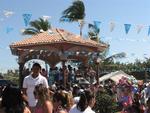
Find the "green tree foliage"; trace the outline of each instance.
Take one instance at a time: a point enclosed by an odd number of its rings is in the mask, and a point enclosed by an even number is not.
[[[3,74],[4,78],[4,79],[9,80],[18,85],[19,83],[19,71],[18,70],[12,71],[14,70],[8,70],[7,72]]]
[[[85,7],[83,1],[79,0],[75,0],[72,4],[71,6],[70,6],[62,12],[62,15],[60,19],[61,22],[66,22],[66,18],[67,20],[67,22],[79,22],[80,30],[80,36],[82,36],[82,29],[84,24],[85,12]]]
[[[99,38],[98,34],[99,36],[100,29],[98,29],[95,25],[91,24],[88,25],[89,30],[88,35],[90,39],[96,41],[96,42],[100,42]]]
[[[115,113],[116,104],[113,100],[112,96],[109,95],[105,92],[97,92],[96,101],[95,108],[94,108],[96,112],[97,113]]]
[[[48,20],[45,20],[41,18],[40,18],[37,20],[32,21],[29,23],[30,27],[25,29],[22,34],[25,35],[34,35],[40,33],[44,31],[48,31],[51,27],[51,25]]]
[[[71,6],[70,6],[62,12],[62,18],[61,16],[60,21],[64,21],[65,18],[67,18],[69,22],[72,22],[84,19],[85,15],[85,8],[84,3],[80,0],[75,0],[72,4]]]
[[[119,69],[121,69],[122,66],[120,62],[116,62],[113,60],[118,60],[126,57],[126,54],[123,52],[111,55],[112,56],[108,56],[109,51],[109,47],[108,49],[96,56],[99,57],[101,60],[99,64],[101,69],[100,68],[101,72],[103,70],[109,71],[107,70],[111,71]],[[96,68],[94,67],[96,67],[95,62],[93,62],[89,64],[93,66],[92,67]],[[93,61],[92,57],[89,62]]]

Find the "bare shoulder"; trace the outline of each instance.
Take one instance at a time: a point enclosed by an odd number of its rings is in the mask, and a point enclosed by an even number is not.
[[[25,107],[24,112],[25,113],[31,113],[31,112],[28,107]]]
[[[44,104],[48,105],[52,105],[52,102],[48,100],[44,102],[46,103]]]
[[[44,110],[45,108],[46,113],[52,113],[53,111],[53,106],[51,102],[52,101],[47,100],[46,102],[45,100]]]
[[[67,111],[61,110],[57,113],[69,113]]]
[[[45,100],[45,107],[53,108],[53,105],[51,101],[47,100],[46,102]]]

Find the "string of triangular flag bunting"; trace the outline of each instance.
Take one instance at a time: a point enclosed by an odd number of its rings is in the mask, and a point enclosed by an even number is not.
[[[130,30],[133,25],[131,24],[124,24],[125,33],[128,34]],[[137,34],[139,34],[144,27],[147,27],[147,26],[141,25],[136,25]],[[113,32],[116,26],[116,23],[114,22],[110,22],[110,32]],[[148,32],[148,37],[150,34],[150,26],[148,26]],[[98,23],[100,24],[103,22],[99,21],[94,21],[94,23]],[[94,25],[99,26],[99,30],[100,29],[100,25],[96,25],[96,24]]]
[[[22,15],[24,20],[25,26],[28,26],[29,23],[31,18],[32,14],[24,14]]]
[[[27,27],[29,25],[32,15],[33,14],[27,13],[23,14],[22,15],[24,22],[25,26]],[[9,26],[6,28],[6,33],[9,34],[10,32],[14,30],[14,28]],[[51,18],[52,17],[48,16],[45,15],[41,17],[45,20],[43,21],[45,21]],[[5,13],[6,17],[7,17],[13,14],[12,12],[7,12],[9,11],[6,12],[5,10],[6,15]]]
[[[136,26],[136,30],[138,35],[144,27],[148,27],[148,37],[150,34],[150,26],[140,24],[138,25],[128,24],[124,24],[125,33],[128,34],[132,26]],[[114,22],[110,22],[110,32],[111,32],[115,29],[116,25],[116,23]],[[102,23],[102,22],[101,21],[101,23]]]
[[[26,27],[29,25],[32,15],[31,13],[26,13],[22,14],[22,15],[24,22],[24,23]],[[140,25],[136,25],[137,34],[139,34],[144,27],[148,27],[148,37],[150,34],[150,26]],[[124,24],[125,33],[128,34],[130,30],[133,25],[134,24]],[[112,21],[111,21],[109,25],[110,29],[110,32],[113,32],[116,26],[116,22]],[[100,31],[101,25],[103,22],[99,21],[98,21],[93,21],[94,24],[98,31],[99,29]],[[14,28],[12,27],[10,27],[12,28],[8,27],[7,26],[6,31],[7,34],[11,32],[11,30],[12,32]],[[6,11],[8,12],[5,11],[6,14],[10,16],[11,14],[12,16],[13,12],[10,12]],[[43,16],[43,19],[46,20],[50,18],[50,16]],[[62,21],[69,22],[69,19],[67,18],[63,18]],[[91,24],[89,22],[83,21],[82,22],[85,24]],[[81,22],[81,21],[80,19],[79,22]]]
[[[127,34],[128,34],[129,31],[131,27],[131,24],[124,24],[125,28],[126,35]]]
[[[144,25],[136,25],[137,34],[139,34],[144,27],[148,27],[148,35],[150,35],[150,26]],[[134,24],[122,24],[124,25],[125,33],[128,34],[130,30],[133,25]],[[112,21],[109,23],[110,31],[111,32],[113,32],[116,26],[116,22]],[[100,27],[103,22],[99,21],[93,21],[94,25],[99,29],[100,29]],[[67,22],[71,21],[67,18],[61,19],[65,22]],[[84,21],[84,24],[91,24],[91,23]]]

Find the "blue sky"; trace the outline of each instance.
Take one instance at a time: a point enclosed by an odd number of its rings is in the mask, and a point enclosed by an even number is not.
[[[136,57],[142,60],[146,57],[150,57],[150,36],[148,36],[148,26],[150,26],[150,0],[83,0],[85,5],[86,10],[86,14],[85,21],[86,23],[83,30],[83,34],[87,36],[87,27],[88,23],[92,23],[94,21],[101,21],[100,32],[100,36],[102,40],[108,42],[110,45],[110,50],[109,54],[111,55],[115,53],[121,52],[125,52],[128,56],[122,61],[127,62],[133,62]],[[79,34],[79,30],[78,23],[59,23],[59,19],[63,10],[67,8],[72,2],[74,0],[0,0],[0,57],[0,73],[8,69],[14,69],[19,67],[16,61],[17,57],[12,55],[9,46],[12,42],[15,42],[23,39],[26,36],[22,36],[20,30],[26,28],[23,19],[22,14],[28,13],[32,14],[31,20],[35,20],[44,15],[52,16],[49,20],[54,28],[55,27],[62,28],[74,33]],[[132,24],[131,28],[128,34],[125,35],[124,24]],[[8,18],[3,15],[4,10],[13,11],[14,14]],[[140,33],[137,35],[136,25],[142,25],[144,26]],[[115,28],[111,33],[109,24],[113,21],[115,24]],[[6,29],[9,27],[14,29],[8,33],[6,33]]]

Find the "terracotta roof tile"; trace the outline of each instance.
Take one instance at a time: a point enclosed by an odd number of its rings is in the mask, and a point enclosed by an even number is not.
[[[61,29],[57,29],[53,28],[49,33],[48,31],[46,32],[40,33],[36,35],[33,35],[32,37],[24,39],[24,40],[17,42],[14,43],[9,46],[12,47],[20,47],[24,46],[37,45],[44,44],[59,43],[64,42],[68,43],[72,43],[84,45],[93,46],[108,46],[105,44],[100,44],[96,42],[89,39],[84,39],[78,35],[76,35],[65,30]]]

